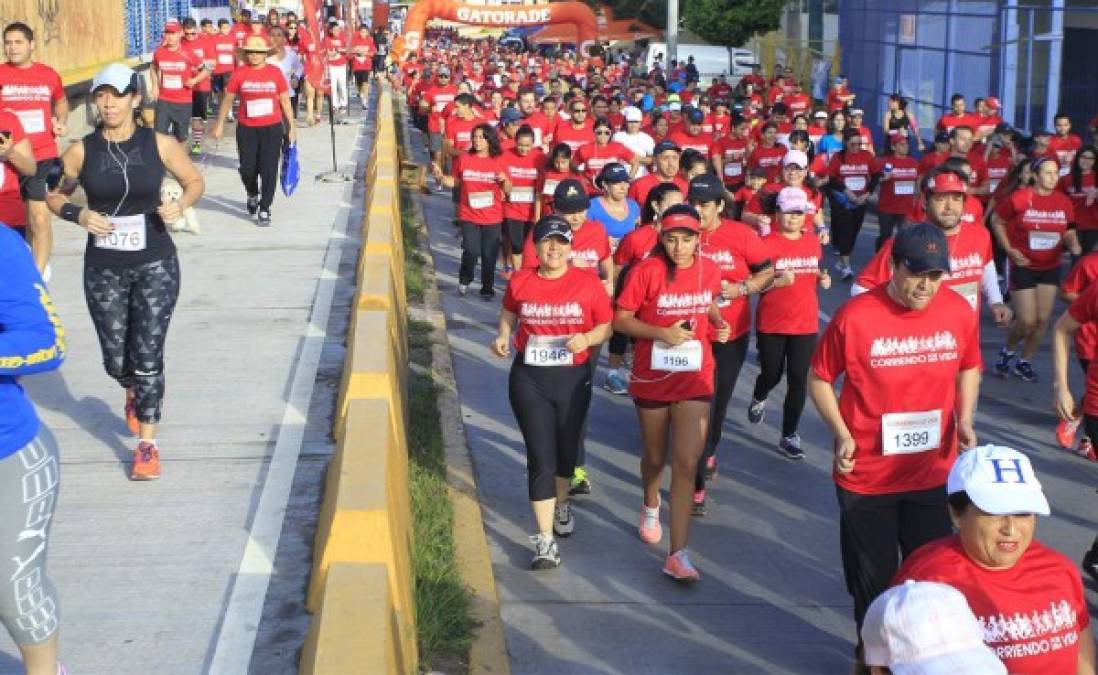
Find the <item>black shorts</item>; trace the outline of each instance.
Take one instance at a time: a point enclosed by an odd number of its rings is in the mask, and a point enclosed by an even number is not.
[[[1034,270],[1017,266],[1012,264],[1009,273],[1009,283],[1011,291],[1016,291],[1033,289],[1040,285],[1060,286],[1060,266],[1047,270]]]
[[[211,78],[211,83],[213,91],[217,93],[221,93],[225,90],[232,72],[226,73],[214,74]]]
[[[155,106],[155,121],[154,128],[157,132],[174,136],[178,141],[183,142],[189,137],[192,112],[192,104],[168,102],[159,99]]]
[[[192,102],[191,117],[201,119],[205,121],[208,117],[207,109],[210,95],[210,92],[200,91],[194,91],[192,94]]]
[[[37,167],[34,175],[20,177],[20,192],[22,199],[34,201],[45,201],[47,193],[47,177],[54,166],[61,161],[57,158],[51,158],[37,162]]]
[[[369,79],[372,73],[367,70],[356,70],[353,71],[356,87],[360,88],[369,82]]]

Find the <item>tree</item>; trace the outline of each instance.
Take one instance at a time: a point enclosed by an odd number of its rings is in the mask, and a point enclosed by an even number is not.
[[[742,47],[753,35],[770,32],[778,29],[788,0],[684,0],[680,5],[685,26],[710,43],[732,47]]]

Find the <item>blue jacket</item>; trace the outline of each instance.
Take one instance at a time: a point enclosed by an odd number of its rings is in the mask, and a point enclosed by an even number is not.
[[[65,355],[64,334],[46,287],[34,264],[28,248],[20,236],[5,225],[0,224],[0,460],[24,448],[38,433],[39,422],[32,404],[17,380],[19,376],[52,370],[60,367]]]

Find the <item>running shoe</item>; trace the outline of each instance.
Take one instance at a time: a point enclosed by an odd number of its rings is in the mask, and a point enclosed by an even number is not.
[[[700,575],[696,569],[692,564],[685,549],[681,549],[668,556],[663,567],[663,573],[673,578],[677,581],[690,583],[696,582],[700,579]]]
[[[794,433],[781,439],[778,446],[780,451],[789,459],[798,460],[804,459],[805,455],[801,447],[801,440],[798,434]]]
[[[707,514],[706,499],[706,491],[703,489],[699,490],[696,490],[693,496],[693,501],[691,515],[694,516],[704,516]]]
[[[258,218],[257,222],[259,227],[270,227],[272,223],[271,212],[266,210],[261,210],[258,214]]]
[[[761,423],[764,417],[765,412],[766,400],[758,401],[753,399],[748,409],[748,419],[750,423],[755,424]]]
[[[621,368],[610,371],[607,375],[604,384],[604,388],[611,393],[617,395],[626,395],[628,392],[628,386],[626,378],[623,376]]]
[[[132,388],[126,389],[126,396],[124,409],[124,413],[127,426],[131,433],[136,436],[140,431],[140,423],[136,415],[135,396],[134,392]]]
[[[1034,382],[1038,380],[1037,375],[1030,362],[1019,358],[1014,365],[1013,370],[1013,374],[1027,382]]]
[[[1098,582],[1098,541],[1084,556],[1082,560],[1082,569],[1087,574],[1096,582]]]
[[[148,481],[158,479],[160,475],[160,465],[157,445],[142,440],[138,445],[134,453],[133,465],[130,477],[132,481]]]
[[[718,470],[718,464],[715,455],[711,455],[706,462],[704,473],[705,481],[708,482],[712,481],[717,476]]]
[[[659,543],[662,538],[662,526],[660,522],[659,504],[654,508],[649,508],[642,504],[642,508],[638,530],[640,539],[646,543],[651,544]]]
[[[461,296],[466,296],[468,288],[468,284],[458,284],[458,294]]]
[[[1075,435],[1080,424],[1080,419],[1073,419],[1071,420],[1060,420],[1056,428],[1056,438],[1061,447],[1065,449],[1071,449],[1075,444]]]
[[[854,275],[854,270],[848,265],[841,262],[836,263],[835,269],[836,268],[842,281],[849,281],[853,279]]]
[[[1098,455],[1092,442],[1090,439],[1084,436],[1080,441],[1079,445],[1075,452],[1078,455],[1093,462],[1098,462]]]
[[[1000,350],[994,367],[996,375],[1003,378],[1007,377],[1010,372],[1010,362],[1015,358],[1015,353],[1003,347]]]
[[[554,519],[553,530],[556,535],[563,538],[567,538],[573,533],[575,524],[569,501],[556,504],[554,511]]]
[[[254,216],[258,210],[260,200],[258,195],[248,195],[247,200],[246,207],[249,214]]]
[[[530,541],[534,544],[535,552],[531,564],[532,570],[543,570],[557,568],[560,564],[560,557],[558,548],[556,543],[552,536],[539,533],[530,537]]]
[[[587,495],[591,494],[591,484],[583,467],[575,467],[573,475],[571,479],[571,484],[569,492],[570,495]]]
[[[479,293],[480,298],[485,301],[490,301],[495,298],[496,294],[494,290],[490,289],[486,290],[482,289]]]

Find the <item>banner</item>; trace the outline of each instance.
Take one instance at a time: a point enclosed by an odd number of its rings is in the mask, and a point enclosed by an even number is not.
[[[311,49],[304,49],[305,53],[300,55],[305,63],[305,75],[308,82],[319,92],[328,93],[330,85],[327,75],[327,69],[321,56],[322,52],[322,42],[326,37],[316,0],[302,0],[302,15],[305,20],[312,43]]]

